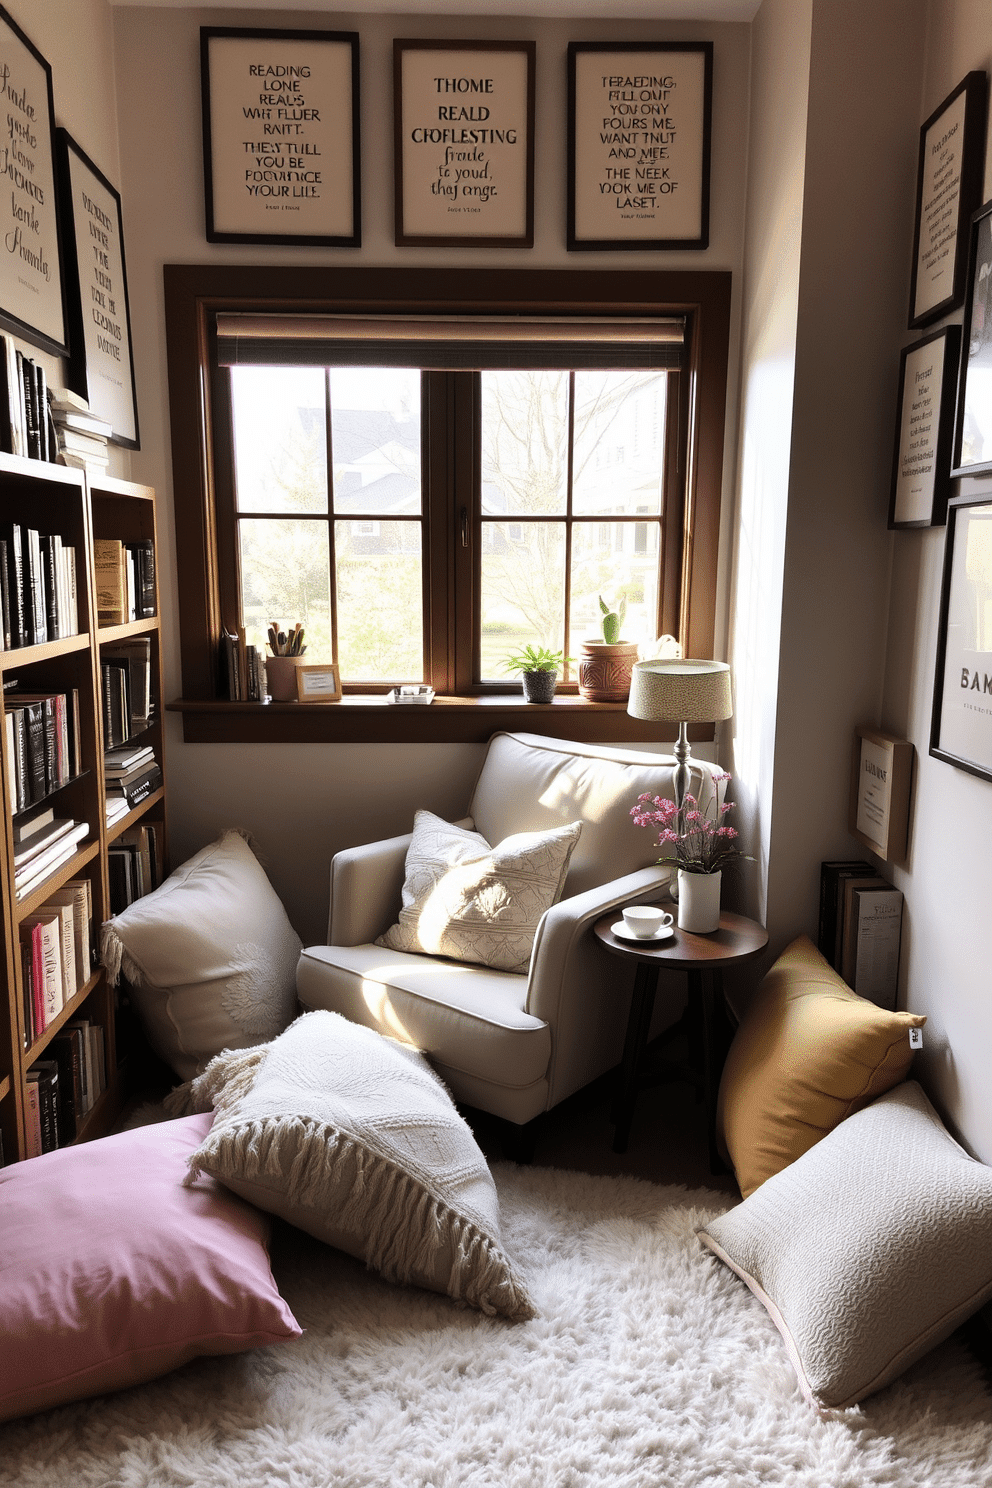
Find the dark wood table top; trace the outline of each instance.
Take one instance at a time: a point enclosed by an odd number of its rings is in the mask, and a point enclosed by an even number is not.
[[[725,910],[721,912],[719,929],[709,934],[692,934],[675,926],[673,936],[657,942],[632,940],[613,935],[611,926],[622,918],[622,908],[618,908],[595,922],[594,933],[608,951],[665,969],[678,970],[704,969],[707,964],[713,965],[744,962],[758,955],[768,945],[767,931],[757,921]],[[661,906],[677,916],[677,904]]]

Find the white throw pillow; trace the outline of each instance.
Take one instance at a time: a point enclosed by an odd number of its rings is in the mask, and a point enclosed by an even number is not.
[[[295,973],[302,945],[266,875],[241,833],[230,830],[179,867],[156,889],[104,924],[100,948],[112,985],[122,972],[133,986],[135,1002],[153,1048],[183,1080],[191,1079],[222,1049],[243,1048],[274,1037],[284,1029],[296,1013]]]
[[[190,1183],[204,1171],[256,1206],[367,1262],[391,1281],[415,1283],[465,1301],[485,1311],[522,1319],[533,1315],[533,1308],[501,1247],[497,1192],[483,1154],[439,1078],[420,1053],[327,1010],[305,1014],[265,1048],[221,1054],[193,1084],[188,1098],[195,1109],[216,1108],[215,1123],[190,1160]]]
[[[407,858],[399,921],[374,942],[391,950],[432,955],[518,973],[527,972],[534,939],[541,917],[561,896],[571,856],[583,825],[579,821],[550,831],[517,833],[492,848],[483,836],[445,821],[427,811],[417,811]]]
[[[755,1292],[781,1333],[804,1395],[816,1406],[842,1408],[856,1403],[891,1381],[944,1338],[992,1296],[992,1169],[972,1158],[948,1133],[918,1084],[910,1080],[843,1121],[795,1161],[766,1180],[742,1204],[707,1224],[699,1238]]]

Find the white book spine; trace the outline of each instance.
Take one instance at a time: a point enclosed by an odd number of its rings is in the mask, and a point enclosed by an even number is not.
[[[854,980],[854,989],[857,994],[889,1010],[894,1010],[897,996],[902,913],[902,893],[894,889],[871,890],[863,889],[856,892],[856,939],[857,949]]]

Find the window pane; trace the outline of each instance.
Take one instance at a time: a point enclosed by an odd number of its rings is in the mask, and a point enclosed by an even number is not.
[[[575,401],[573,487],[573,512],[577,514],[658,515],[662,510],[667,375],[663,372],[584,371],[575,373]]]
[[[482,446],[481,469],[482,511],[484,515],[525,514],[564,514],[566,507],[568,450],[568,372],[490,371],[482,373]]]
[[[336,514],[363,513],[374,516],[417,515],[421,510],[421,373],[413,369],[349,367],[331,370],[332,456],[334,479],[334,507]]]
[[[424,681],[421,526],[419,522],[357,521],[336,521],[335,526],[337,593],[338,656],[343,680],[399,683]]]
[[[326,662],[331,660],[329,565],[327,546],[328,528],[324,521],[273,519],[243,519],[239,524],[241,566],[242,616],[247,642],[265,651],[268,626],[273,622],[286,631],[299,622],[306,631],[307,661]]]
[[[302,512],[327,512],[327,480],[324,373],[320,368],[236,367],[231,369],[235,462],[236,503],[239,511]]]
[[[622,596],[626,596],[626,614],[622,628],[622,640],[641,642],[655,640],[657,632],[660,522],[576,523],[573,529],[570,628],[572,652],[585,638],[602,639],[598,595],[602,595],[611,608],[615,608]],[[604,528],[609,534],[609,544],[602,543]]]
[[[564,523],[520,523],[484,522],[482,531],[481,598],[481,680],[507,680],[502,664],[504,657],[528,644],[557,651],[563,647],[565,532]]]

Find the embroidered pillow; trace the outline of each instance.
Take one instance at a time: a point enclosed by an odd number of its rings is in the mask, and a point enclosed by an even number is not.
[[[296,1013],[295,973],[302,944],[253,852],[240,833],[230,830],[179,867],[153,892],[141,898],[104,924],[101,949],[112,985],[122,972],[132,985],[134,1000],[153,1048],[184,1081],[193,1077],[220,1050],[249,1046],[281,1033]]]
[[[522,1319],[533,1315],[532,1306],[501,1247],[497,1193],[484,1157],[441,1081],[418,1052],[327,1010],[305,1014],[268,1046],[220,1055],[191,1087],[192,1103],[216,1107],[214,1126],[190,1159],[191,1179],[207,1171],[243,1198],[362,1260],[394,1282],[410,1282],[462,1299],[484,1311]]]
[[[427,811],[417,811],[406,864],[399,921],[374,942],[391,950],[438,956],[516,973],[526,973],[540,917],[561,897],[568,866],[583,824],[578,822],[544,832],[516,833],[492,848],[481,834],[450,824]]]

